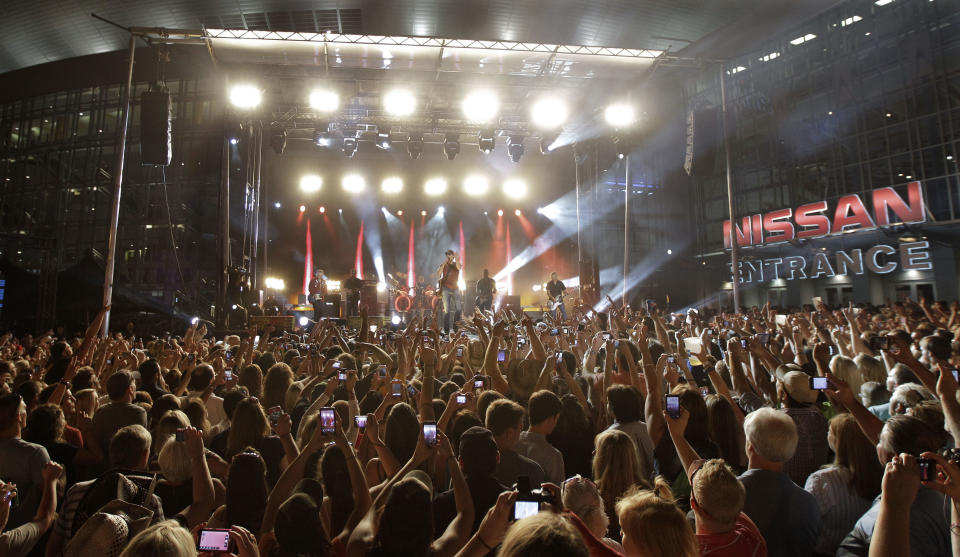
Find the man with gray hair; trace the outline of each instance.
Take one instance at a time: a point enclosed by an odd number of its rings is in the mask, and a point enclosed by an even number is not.
[[[809,557],[813,552],[819,537],[821,526],[820,512],[815,498],[801,487],[797,486],[784,472],[784,464],[792,458],[798,443],[797,427],[792,419],[785,413],[769,408],[762,408],[747,415],[744,424],[749,469],[739,477],[744,486],[746,493],[743,511],[757,526],[767,543],[768,555],[772,557]]]

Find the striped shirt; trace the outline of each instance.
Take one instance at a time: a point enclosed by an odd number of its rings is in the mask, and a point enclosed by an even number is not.
[[[816,547],[817,553],[834,555],[840,543],[854,527],[857,521],[871,506],[871,500],[862,498],[850,484],[852,472],[844,467],[833,465],[814,472],[807,478],[805,489],[815,497],[819,508],[823,527]]]

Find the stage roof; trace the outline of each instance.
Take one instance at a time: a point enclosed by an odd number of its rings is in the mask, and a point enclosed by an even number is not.
[[[684,51],[687,55],[726,57],[742,52],[752,41],[763,40],[832,6],[836,0],[610,0],[208,0],[158,0],[144,1],[100,0],[12,0],[4,5],[4,17],[0,19],[0,73],[67,58],[124,49],[128,37],[125,31],[89,17],[92,11],[123,26],[291,31],[308,34],[328,32],[339,35],[453,37],[464,40],[514,41],[595,46],[614,46],[627,49]],[[512,70],[527,61],[511,55],[507,69]],[[445,61],[454,66],[458,57],[452,54]],[[303,55],[302,46],[293,49]]]

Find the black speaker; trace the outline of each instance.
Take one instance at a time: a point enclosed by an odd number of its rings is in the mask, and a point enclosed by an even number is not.
[[[721,138],[719,119],[719,108],[701,108],[688,113],[686,139],[686,147],[684,167],[689,176],[704,177],[713,176],[717,149]]]
[[[154,165],[169,166],[172,158],[171,111],[171,98],[168,90],[163,88],[149,91],[142,94],[141,99],[140,125],[141,135],[141,165]]]

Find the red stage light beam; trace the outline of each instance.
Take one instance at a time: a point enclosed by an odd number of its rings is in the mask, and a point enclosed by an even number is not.
[[[519,222],[529,243],[532,243],[536,237],[536,233],[535,229],[533,225],[526,217],[523,213],[517,210],[516,215]]]
[[[463,228],[463,223],[461,219],[459,222],[459,240],[460,256],[461,274],[461,278],[465,277],[465,240]]]
[[[363,278],[363,260],[362,253],[364,229],[364,221],[361,221],[361,224],[357,240],[355,267],[357,273],[357,277],[362,280]]]
[[[309,218],[307,218],[305,245],[305,256],[303,282],[303,295],[309,295],[309,284],[311,279],[313,263],[312,252],[312,244],[311,223]]]
[[[407,282],[408,288],[412,288],[416,285],[415,268],[415,232],[414,228],[415,222],[413,217],[410,222],[410,226],[408,250],[408,275]]]
[[[509,268],[510,263],[512,260],[511,239],[509,223],[508,221],[505,225],[505,242],[506,254],[505,265]],[[509,295],[513,295],[513,275],[512,271],[507,276],[507,289]]]

